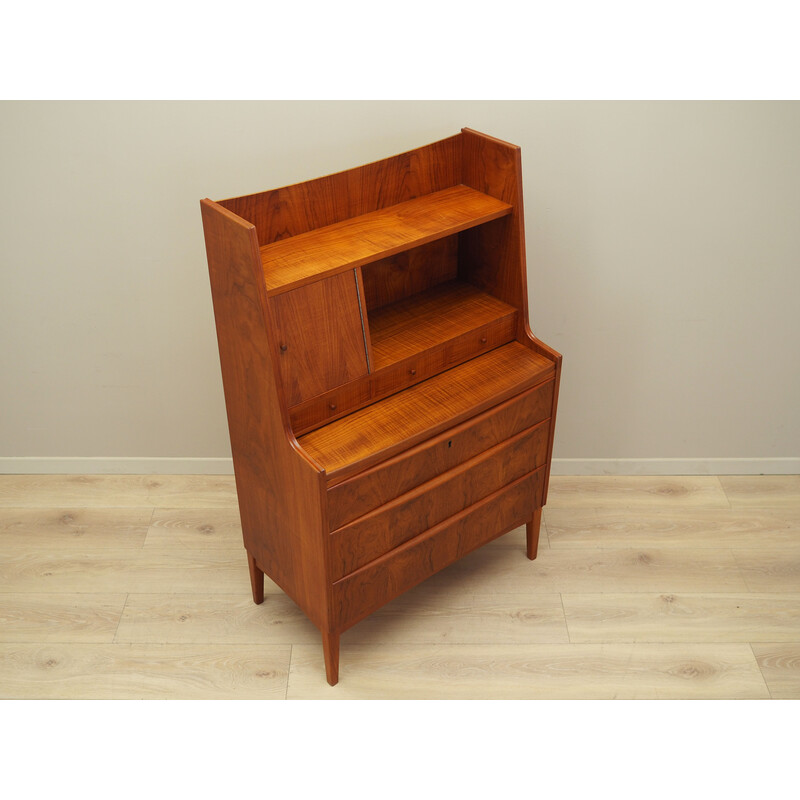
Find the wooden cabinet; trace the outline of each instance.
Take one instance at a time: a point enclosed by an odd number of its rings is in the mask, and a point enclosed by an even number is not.
[[[546,500],[562,357],[531,334],[528,319],[520,148],[465,128],[459,134],[409,152],[323,178],[252,195],[201,204],[241,520],[255,603],[263,602],[263,574],[273,579],[321,630],[328,682],[337,683],[340,633],[403,592],[473,550],[524,523],[527,527],[528,557],[535,558],[541,509]]]

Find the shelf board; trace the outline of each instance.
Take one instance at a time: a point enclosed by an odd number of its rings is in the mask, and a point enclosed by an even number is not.
[[[469,284],[458,281],[450,281],[435,286],[425,291],[367,313],[373,356],[373,370],[378,370],[492,323],[512,320],[517,311],[511,306]]]
[[[480,356],[299,437],[298,442],[327,472],[329,482],[337,482],[487,409],[532,386],[551,378],[555,372],[553,363],[518,342],[512,342]]]
[[[275,294],[293,289],[324,277],[374,261],[504,216],[511,212],[513,206],[463,185],[459,185],[269,244],[260,248],[262,262],[268,294]]]

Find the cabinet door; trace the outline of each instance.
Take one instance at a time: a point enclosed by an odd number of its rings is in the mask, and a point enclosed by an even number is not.
[[[280,348],[280,370],[288,404],[292,406],[316,396],[328,390],[367,374],[368,370],[362,318],[354,269],[275,296],[271,300]]]

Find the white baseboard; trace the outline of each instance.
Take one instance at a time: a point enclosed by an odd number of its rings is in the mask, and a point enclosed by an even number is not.
[[[800,458],[788,458],[628,459],[553,459],[552,475],[717,475],[730,474],[748,475],[769,474],[800,474]],[[0,474],[193,474],[214,475],[233,474],[232,459],[226,458],[48,457],[0,457]]]
[[[551,475],[589,476],[594,475],[721,475],[800,474],[800,458],[697,458],[685,459],[673,458],[649,459],[552,459]]]

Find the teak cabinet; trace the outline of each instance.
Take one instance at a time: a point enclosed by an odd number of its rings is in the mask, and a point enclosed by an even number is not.
[[[528,325],[520,148],[466,128],[459,134],[412,151],[326,177],[257,194],[201,204],[241,522],[255,603],[262,603],[264,573],[280,586],[321,630],[328,683],[337,683],[340,634],[387,602],[478,547],[525,523],[528,557],[535,558],[542,507],[546,500],[562,356],[533,336]]]

